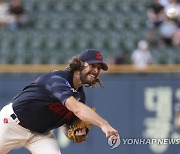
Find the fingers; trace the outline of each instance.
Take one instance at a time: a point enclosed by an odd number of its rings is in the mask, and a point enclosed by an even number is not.
[[[114,139],[120,138],[119,134],[115,134],[117,135],[112,135],[108,138],[111,140],[115,140]]]
[[[112,136],[117,136],[118,135],[118,131],[116,130],[111,130],[106,132],[106,137],[108,138]]]
[[[75,135],[78,136],[86,135],[86,128],[84,128],[76,130]]]
[[[106,138],[110,138],[109,137],[114,135],[118,135],[118,131],[116,130],[112,127],[110,126],[112,125],[107,124],[105,126],[104,124],[101,128],[104,133],[105,133],[106,137]]]

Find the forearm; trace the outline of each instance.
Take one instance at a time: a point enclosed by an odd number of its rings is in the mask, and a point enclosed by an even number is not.
[[[110,137],[109,136],[117,134],[118,132],[113,128],[111,126],[108,122],[99,115],[96,112],[86,105],[78,101],[72,96],[68,98],[65,103],[65,106],[71,111],[80,119],[83,121],[93,125],[95,125],[101,128],[102,130],[106,135],[106,137]]]
[[[102,130],[106,135],[106,137],[110,137],[111,135],[115,135],[119,133],[113,128],[111,126],[107,121],[100,116],[93,110],[87,106],[81,103],[80,104],[79,110],[80,109],[79,111],[78,109],[76,113],[75,111],[75,115],[78,117],[83,121],[89,123],[93,125],[95,125],[101,128]]]
[[[89,123],[93,125],[95,125],[101,128],[103,125],[107,125],[108,123],[107,121],[100,116],[93,110],[89,107],[83,104],[84,103],[80,103],[78,104],[79,106],[77,110],[74,114],[83,121]]]

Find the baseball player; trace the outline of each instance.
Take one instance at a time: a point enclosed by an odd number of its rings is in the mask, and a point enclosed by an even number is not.
[[[52,131],[56,128],[62,127],[67,136],[69,127],[77,117],[84,122],[100,127],[105,134],[106,137],[109,138],[115,135],[118,135],[118,131],[113,128],[110,124],[93,110],[85,104],[85,93],[83,89],[83,85],[90,87],[93,87],[98,84],[102,86],[99,78],[98,77],[101,70],[108,71],[108,66],[103,62],[103,58],[101,52],[94,49],[87,49],[79,55],[74,57],[70,60],[69,67],[65,70],[59,70],[51,72],[41,76],[27,86],[15,97],[11,103],[3,107],[0,113],[0,154],[5,154],[18,147],[23,146],[29,150],[32,154],[61,154],[58,143]],[[76,133],[77,136],[85,135],[87,133],[85,129],[81,128]]]

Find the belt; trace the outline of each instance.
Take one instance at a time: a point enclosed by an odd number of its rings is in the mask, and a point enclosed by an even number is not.
[[[23,127],[27,129],[25,125],[18,119],[17,115],[13,113],[13,114],[10,115],[13,120],[18,124]]]

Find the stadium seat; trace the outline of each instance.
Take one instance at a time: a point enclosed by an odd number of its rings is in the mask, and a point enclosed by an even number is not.
[[[109,56],[114,55],[121,50],[124,49],[131,53],[136,48],[137,42],[145,37],[146,33],[146,18],[147,20],[146,10],[148,2],[144,0],[136,0],[136,6],[132,0],[128,1],[110,0],[112,1],[104,0],[98,0],[94,1],[88,0],[47,0],[30,0],[32,1],[23,0],[24,5],[30,18],[31,22],[30,26],[24,29],[20,29],[12,31],[8,30],[0,30],[0,63],[32,63],[38,64],[42,63],[53,64],[66,63],[68,58],[73,55],[86,48],[97,48],[105,51],[105,59]],[[176,56],[169,56],[169,59],[165,59],[167,54],[172,52],[166,51],[165,55],[161,54],[163,52],[152,52],[155,57],[157,63],[179,63],[178,57],[179,55],[177,51],[172,51]],[[55,53],[57,56],[53,56]]]

